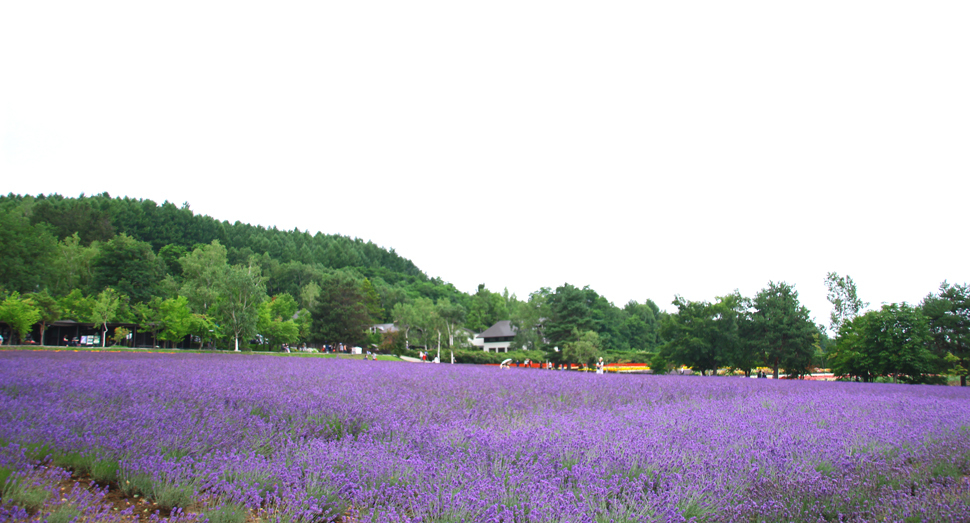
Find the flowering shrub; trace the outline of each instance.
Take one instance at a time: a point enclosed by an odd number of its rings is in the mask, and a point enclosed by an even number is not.
[[[970,519],[970,393],[962,388],[876,384],[799,382],[709,377],[594,374],[471,366],[430,365],[217,354],[32,353],[0,352],[0,466],[21,471],[26,447],[48,463],[80,463],[110,471],[121,488],[150,498],[163,507],[197,506],[214,514],[241,507],[272,521],[543,522],[726,521],[953,521]],[[0,518],[16,509],[4,500]]]

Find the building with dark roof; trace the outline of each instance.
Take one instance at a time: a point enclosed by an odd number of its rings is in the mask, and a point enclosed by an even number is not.
[[[475,341],[475,345],[482,347],[485,352],[507,352],[515,336],[515,330],[510,320],[502,320],[497,322],[485,331],[477,335]]]

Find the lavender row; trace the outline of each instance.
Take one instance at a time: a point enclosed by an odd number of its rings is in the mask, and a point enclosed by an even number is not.
[[[602,376],[556,371],[226,355],[0,353],[0,440],[19,445],[46,445],[53,456],[85,455],[87,463],[117,465],[118,484],[177,506],[228,504],[245,507],[282,521],[331,521],[349,513],[362,521],[778,521],[944,521],[970,518],[970,394],[959,388],[663,376]]]

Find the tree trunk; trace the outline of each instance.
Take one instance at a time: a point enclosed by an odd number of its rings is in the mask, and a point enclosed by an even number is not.
[[[440,358],[441,338],[441,331],[437,330],[438,337],[437,344],[437,357],[439,362],[440,362]]]
[[[103,330],[102,343],[102,348],[105,348],[106,339],[107,327],[105,322]]]
[[[235,341],[235,352],[239,352],[238,335],[237,335],[234,337]]]
[[[773,379],[779,379],[779,359],[776,357],[773,368]]]

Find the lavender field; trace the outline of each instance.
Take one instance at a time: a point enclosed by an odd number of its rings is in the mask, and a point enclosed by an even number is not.
[[[572,372],[239,355],[0,352],[0,469],[6,476],[0,520],[123,521],[133,514],[98,504],[102,493],[81,490],[67,499],[53,491],[69,469],[155,502],[172,521],[254,521],[561,522],[720,521],[970,521],[970,392],[956,387],[780,381],[735,378],[581,374]]]

